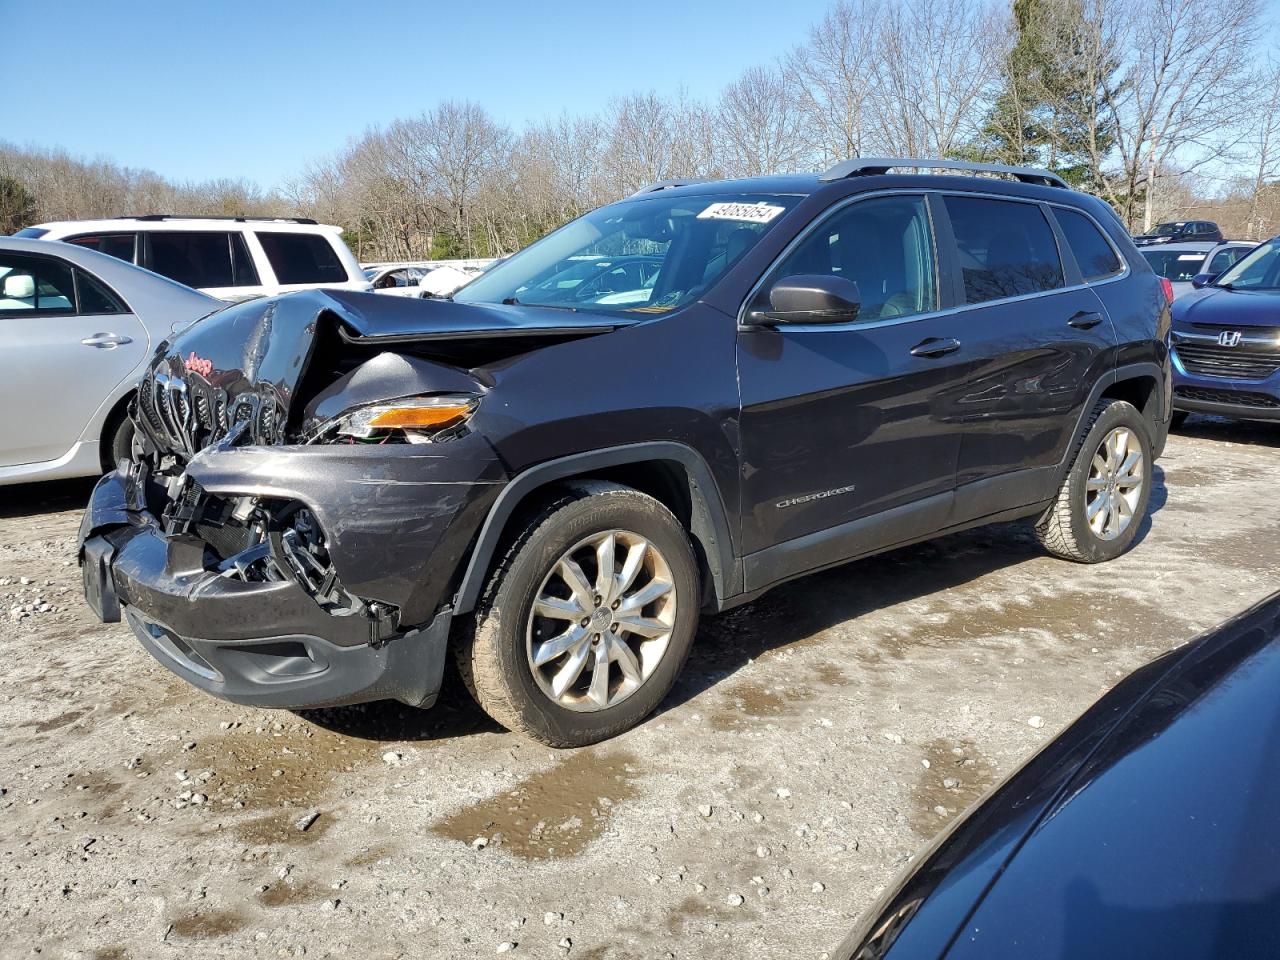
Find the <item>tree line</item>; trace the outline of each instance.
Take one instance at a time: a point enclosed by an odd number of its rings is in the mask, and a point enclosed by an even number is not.
[[[419,114],[375,127],[268,192],[241,178],[182,184],[105,160],[86,161],[59,150],[0,143],[0,232],[38,221],[152,212],[306,216],[344,226],[349,244],[363,260],[492,256],[512,252],[594,206],[623,197],[649,182],[676,177],[748,176],[813,169],[853,156],[944,157],[1047,167],[1108,201],[1135,232],[1167,218],[1216,218],[1231,236],[1260,238],[1280,231],[1280,69],[1258,0],[923,0],[839,0],[809,29],[805,41],[773,62],[751,65],[713,99],[636,92],[617,98],[598,114],[565,113],[513,130],[475,102],[443,102]]]

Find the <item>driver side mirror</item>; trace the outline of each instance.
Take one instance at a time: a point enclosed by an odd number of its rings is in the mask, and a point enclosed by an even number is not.
[[[860,310],[860,293],[856,282],[836,275],[795,275],[778,279],[767,292],[767,305],[758,302],[746,315],[746,323],[757,326],[794,323],[827,324],[855,322]]]
[[[1201,273],[1192,277],[1191,281],[1192,285],[1195,289],[1200,289],[1213,283],[1217,279],[1218,274]]]

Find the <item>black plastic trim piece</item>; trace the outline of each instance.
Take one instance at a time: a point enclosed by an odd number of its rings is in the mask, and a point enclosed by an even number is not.
[[[710,569],[717,602],[722,603],[729,597],[741,592],[740,569],[736,563],[732,533],[719,490],[704,459],[689,446],[673,441],[650,441],[575,454],[531,467],[510,481],[489,511],[472,552],[453,604],[455,615],[474,610],[503,530],[519,503],[530,493],[553,482],[594,470],[657,461],[676,461],[685,469],[690,481],[690,493],[693,506],[692,533],[704,550]]]

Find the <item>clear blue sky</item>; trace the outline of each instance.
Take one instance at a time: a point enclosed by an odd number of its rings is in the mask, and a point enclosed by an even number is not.
[[[456,0],[446,3],[385,0],[0,0],[3,36],[44,39],[4,45],[4,74],[15,104],[0,124],[0,138],[20,145],[61,146],[78,155],[109,157],[129,166],[148,167],[176,180],[243,176],[268,187],[301,170],[308,160],[336,149],[369,126],[422,111],[443,99],[473,99],[514,128],[530,119],[597,110],[614,96],[636,90],[711,96],[749,65],[769,61],[796,44],[827,7],[827,0],[647,0],[643,3],[542,0]]]

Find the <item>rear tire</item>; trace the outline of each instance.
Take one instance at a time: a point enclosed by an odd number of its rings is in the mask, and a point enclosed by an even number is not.
[[[1076,562],[1095,563],[1111,560],[1125,552],[1132,543],[1145,516],[1151,491],[1153,452],[1147,421],[1135,407],[1119,399],[1103,399],[1094,407],[1073,462],[1061,486],[1054,504],[1035,522],[1035,533],[1042,546],[1055,556]]]
[[[608,739],[641,722],[665,698],[685,662],[697,627],[700,595],[698,566],[686,530],[662,503],[631,488],[601,481],[579,481],[567,485],[523,523],[493,571],[477,611],[474,629],[454,647],[462,678],[484,711],[505,727],[555,747],[577,747]]]

